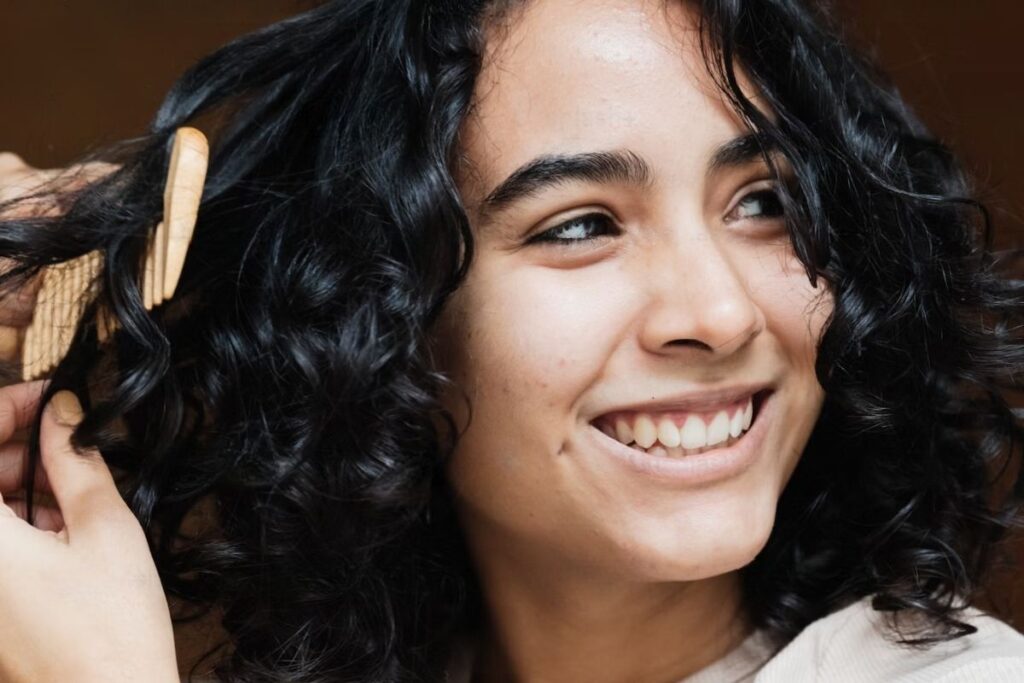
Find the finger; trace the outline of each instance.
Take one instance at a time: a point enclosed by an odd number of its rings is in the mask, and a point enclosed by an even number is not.
[[[69,537],[107,535],[112,531],[121,531],[123,523],[134,519],[118,491],[110,470],[97,449],[89,449],[77,453],[69,442],[74,428],[82,419],[82,408],[74,394],[69,391],[58,391],[44,409],[40,437],[42,459],[53,493],[68,529]]]
[[[0,490],[5,496],[23,489],[25,472],[28,462],[28,443],[20,440],[12,440],[0,445]],[[44,466],[37,465],[33,478],[33,489],[40,492],[45,492],[50,490]]]
[[[33,507],[33,526],[43,531],[58,531],[66,525],[59,509],[52,506],[47,506],[36,503]],[[27,504],[25,500],[20,498],[5,500],[6,506],[10,509],[21,519],[27,521]]]
[[[60,215],[56,194],[74,192],[85,188],[117,170],[121,166],[99,161],[74,164],[64,168],[44,169],[37,169],[27,165],[7,175],[7,183],[16,183],[14,189],[9,191],[13,197],[43,192],[43,195],[34,200],[51,210],[42,215]]]
[[[6,289],[0,293],[0,324],[14,329],[27,327],[32,320],[37,298],[43,280],[40,273],[13,289]],[[7,259],[0,259],[0,263],[5,266],[0,268],[0,273],[14,263]]]
[[[11,362],[18,360],[21,342],[21,330],[16,326],[10,326],[5,324],[6,314],[5,308],[0,302],[0,360]],[[20,311],[12,311],[12,317],[23,315]]]
[[[119,169],[121,165],[98,161],[94,161],[70,165],[64,169],[55,169],[53,177],[67,177],[72,179],[77,187],[99,180]]]
[[[117,170],[120,166],[104,162],[88,162],[57,169],[38,169],[30,166],[14,153],[0,153],[0,204],[16,200],[14,204],[5,208],[2,213],[5,217],[18,219],[60,216],[65,210],[61,205],[69,193],[74,193]]]
[[[55,172],[38,170],[27,166],[22,169],[9,170],[0,175],[0,204],[15,201],[12,206],[5,207],[3,215],[8,218],[21,219],[59,215],[58,205],[49,185],[59,177]]]
[[[0,388],[0,444],[9,441],[16,431],[28,427],[37,412],[40,400],[47,385],[47,380],[36,381],[16,384]]]
[[[0,201],[10,200],[42,189],[49,183],[69,173],[73,175],[89,170],[87,165],[70,166],[65,169],[60,168],[52,169],[42,169],[31,166],[17,154],[10,152],[0,152]]]
[[[20,170],[27,167],[27,163],[17,154],[9,151],[0,152],[0,173],[4,173],[12,171]]]

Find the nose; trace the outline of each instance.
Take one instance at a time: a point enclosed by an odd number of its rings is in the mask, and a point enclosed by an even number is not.
[[[643,276],[650,281],[648,308],[643,323],[641,344],[651,352],[663,354],[693,353],[695,349],[713,353],[716,357],[728,357],[747,346],[765,327],[764,313],[748,290],[747,278],[741,277],[728,252],[706,233],[695,236],[691,233],[689,237],[681,237],[673,248],[660,248],[649,262],[650,270]]]

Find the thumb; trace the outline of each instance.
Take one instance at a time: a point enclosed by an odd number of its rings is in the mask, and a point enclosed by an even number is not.
[[[123,519],[128,510],[116,487],[112,474],[97,449],[76,451],[70,441],[74,428],[81,422],[83,415],[82,408],[76,396],[71,391],[61,390],[53,396],[44,410],[40,433],[41,459],[67,529],[69,540],[73,542],[76,537],[89,535],[95,531],[109,530],[110,523]]]

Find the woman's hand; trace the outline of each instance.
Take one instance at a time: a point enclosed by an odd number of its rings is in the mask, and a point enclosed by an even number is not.
[[[15,683],[49,681],[179,682],[169,608],[142,528],[119,494],[110,470],[96,449],[76,453],[69,441],[74,427],[82,418],[81,406],[72,392],[58,392],[44,410],[40,439],[43,473],[34,486],[51,490],[57,506],[38,528],[31,526],[13,509],[0,501],[0,680]],[[11,468],[19,468],[13,436],[30,425],[45,385],[43,381],[0,388],[0,458],[5,486],[12,479]]]

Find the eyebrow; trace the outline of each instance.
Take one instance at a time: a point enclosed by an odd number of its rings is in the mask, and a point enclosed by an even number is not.
[[[629,149],[566,154],[552,154],[539,156],[518,168],[485,197],[479,205],[480,216],[491,215],[542,191],[567,182],[578,181],[606,184],[621,183],[640,188],[650,188],[654,178],[652,167],[643,157]],[[727,168],[743,166],[777,151],[777,146],[767,137],[753,132],[726,141],[715,150],[708,164],[706,174],[711,175]]]

